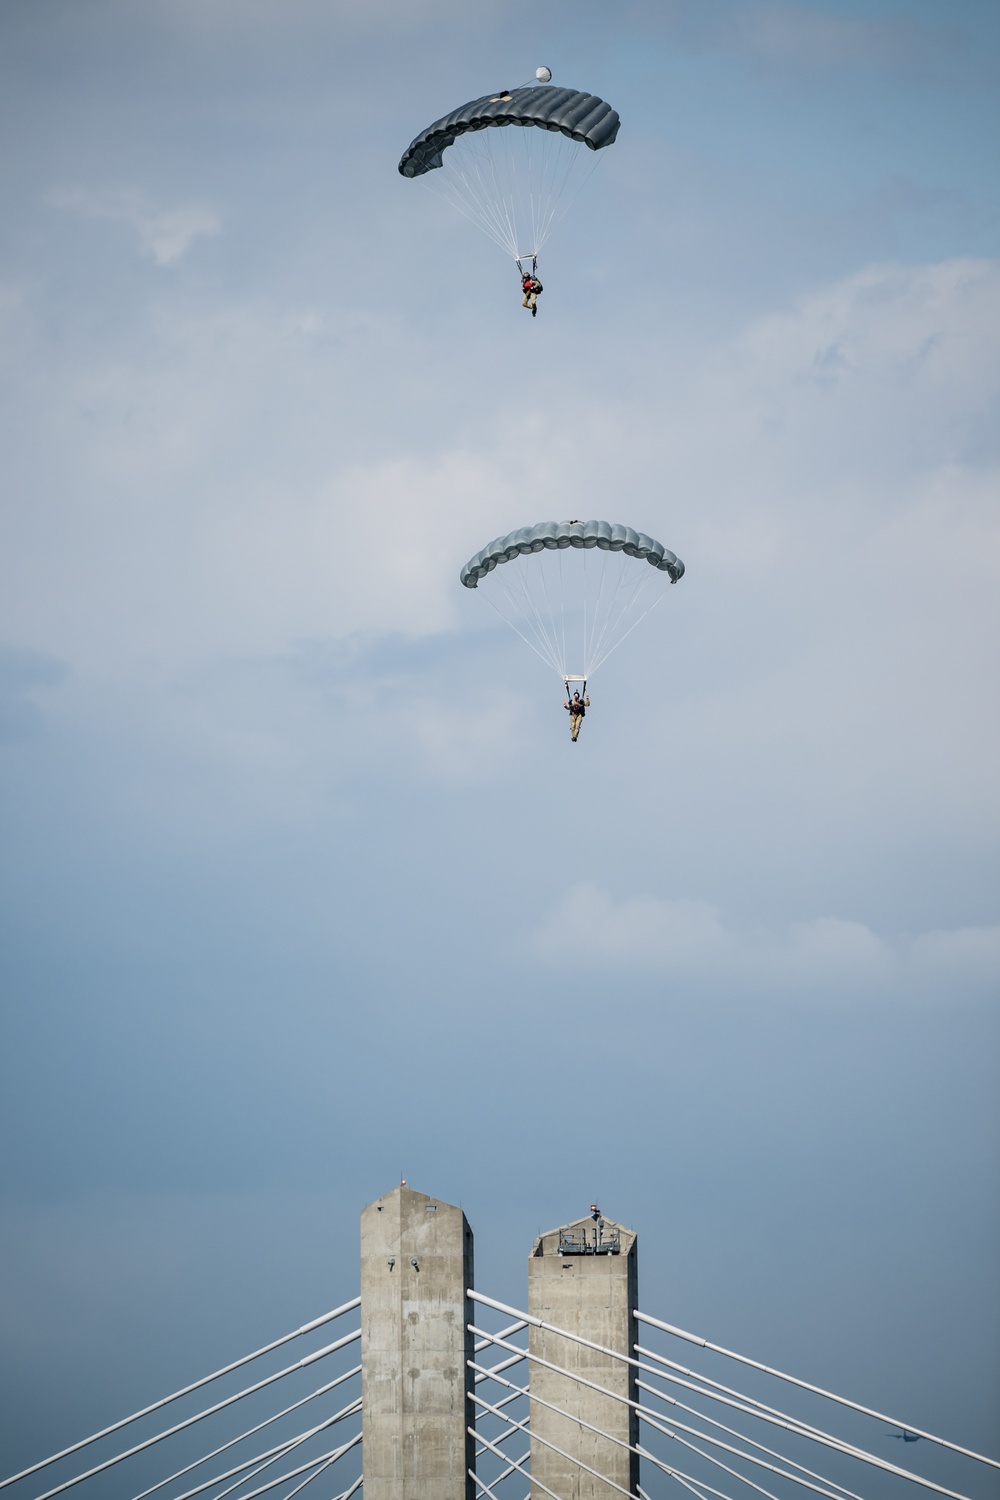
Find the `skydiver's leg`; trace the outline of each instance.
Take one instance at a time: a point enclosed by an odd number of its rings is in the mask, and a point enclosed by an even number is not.
[[[574,742],[577,740],[582,720],[580,715],[571,715],[571,737]]]

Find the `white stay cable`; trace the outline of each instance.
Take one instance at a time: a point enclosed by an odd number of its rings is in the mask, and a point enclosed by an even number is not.
[[[663,1472],[682,1481],[691,1476],[686,1476],[651,1453],[614,1436],[595,1426],[582,1420],[578,1415],[568,1413],[553,1404],[533,1394],[527,1388],[516,1388],[520,1394],[528,1396],[531,1401],[547,1408],[578,1426],[617,1446],[622,1447],[638,1456],[645,1457]],[[592,1469],[576,1456],[566,1453],[548,1440],[543,1438],[537,1433],[529,1433],[533,1441],[538,1442],[551,1449],[578,1467],[598,1478],[602,1483],[618,1490],[623,1494],[630,1494],[614,1481]],[[770,1500],[777,1500],[769,1492],[762,1489],[751,1481],[743,1479],[743,1482],[758,1490]],[[622,1397],[616,1397],[615,1393],[594,1386],[598,1390],[603,1394],[622,1401],[631,1406],[636,1405]],[[723,1468],[728,1468],[717,1460],[712,1459],[710,1455],[700,1455]],[[473,1400],[490,1410],[490,1405],[474,1395]],[[528,1431],[528,1422],[516,1424]],[[580,1379],[580,1383],[592,1386],[592,1382]],[[743,1478],[734,1471],[727,1470],[739,1479]],[[510,1385],[505,1379],[498,1383]],[[573,1378],[572,1372],[562,1372]],[[541,1483],[537,1479],[532,1482]],[[690,1447],[694,1445],[685,1444]]]
[[[498,1500],[493,1490],[471,1467],[467,1472],[468,1477],[472,1478],[479,1492],[483,1495],[487,1496],[489,1500]]]
[[[348,1489],[341,1492],[338,1496],[334,1497],[334,1500],[349,1500],[361,1487],[363,1483],[363,1476],[359,1476],[349,1487]]]
[[[501,1329],[497,1335],[490,1335],[485,1337],[478,1343],[474,1345],[474,1351],[479,1352],[490,1345],[495,1337],[509,1338],[521,1331],[528,1325],[520,1319],[515,1322]]]
[[[493,1379],[498,1373],[514,1364],[520,1363],[527,1356],[523,1355],[509,1360],[500,1362],[496,1365],[489,1368],[489,1372],[475,1375],[474,1383],[478,1385],[484,1380]],[[496,1408],[497,1413],[520,1398],[520,1392],[517,1388],[513,1388],[512,1393],[497,1403]],[[500,1435],[494,1435],[494,1440],[498,1443],[502,1443],[518,1429],[511,1423],[509,1418],[505,1413],[504,1420],[508,1422],[507,1429]],[[480,1447],[477,1451],[477,1457],[484,1450]],[[478,1422],[480,1413],[473,1420]],[[483,1442],[482,1434],[477,1434]]]
[[[732,1476],[765,1496],[765,1500],[777,1500],[776,1496],[753,1481],[741,1475],[720,1460],[704,1452],[652,1419],[647,1409],[642,1407],[637,1403],[575,1375],[571,1372],[543,1362],[551,1369],[612,1399],[616,1399],[627,1406],[636,1410],[639,1415],[664,1435],[674,1439],[709,1462],[721,1468]],[[609,1442],[627,1449],[631,1452],[637,1451],[632,1445],[583,1420],[577,1416],[572,1416],[554,1404],[531,1393],[526,1389],[520,1393],[528,1395],[531,1401],[573,1421],[579,1426],[594,1433]],[[831,1500],[838,1500],[829,1490],[821,1489],[818,1492]],[[506,1380],[500,1379],[499,1384],[510,1385]],[[783,1473],[783,1477],[794,1477]],[[725,1443],[718,1446],[729,1447]],[[762,1465],[770,1469],[771,1465]],[[810,1485],[810,1489],[818,1488]],[[534,1434],[536,1440],[541,1440]],[[773,1471],[782,1474],[780,1470]]]
[[[675,1471],[673,1475],[683,1486],[696,1496],[696,1500],[705,1500],[706,1493],[718,1496],[723,1500],[731,1500],[727,1495],[723,1497],[721,1492],[714,1489],[703,1481],[697,1481],[689,1476],[685,1477]],[[648,1496],[641,1486],[637,1486],[637,1490],[640,1500],[650,1500]],[[641,1446],[637,1445],[637,1451],[641,1457],[652,1458]]]
[[[1000,1461],[991,1458],[874,1410],[805,1381],[713,1343],[636,1310],[635,1318],[681,1339],[724,1356],[870,1417],[914,1434],[919,1437],[995,1468],[1000,1468]]]
[[[664,1359],[658,1354],[639,1345],[633,1345],[635,1351],[675,1370],[682,1370],[704,1385],[697,1385],[674,1374],[669,1369],[655,1370],[641,1361],[636,1362],[638,1368],[661,1379],[666,1379],[696,1394],[773,1425],[863,1461],[881,1465],[887,1461],[799,1419],[787,1415],[759,1401]],[[704,1420],[711,1420],[700,1411],[696,1414]],[[659,1392],[661,1399],[671,1399]],[[705,1384],[715,1388],[706,1390]],[[904,1470],[906,1477],[912,1477]]]
[[[606,1485],[632,1500],[630,1492],[606,1476],[601,1474],[574,1455],[567,1453],[556,1445],[536,1433],[530,1433],[527,1420],[514,1424],[521,1428],[535,1443],[539,1443],[557,1453],[558,1455]],[[484,1401],[482,1397],[472,1396],[474,1401],[488,1410],[492,1410],[490,1403]],[[589,1425],[574,1417],[569,1420],[576,1421],[580,1426],[589,1427]],[[531,1483],[541,1485],[541,1481],[534,1477]],[[546,1493],[552,1495],[551,1491],[546,1489]],[[600,1436],[609,1436],[601,1432]],[[560,1415],[569,1415],[564,1412]],[[539,1400],[534,1396],[533,1400]],[[589,1429],[595,1431],[599,1429]],[[559,1496],[554,1499],[559,1500]]]
[[[830,1486],[839,1492],[849,1500],[863,1500],[863,1498],[837,1482],[826,1478],[778,1452],[756,1441],[745,1434],[714,1419],[697,1409],[686,1405],[665,1393],[641,1380],[636,1380],[637,1388],[648,1392],[663,1401],[679,1408],[759,1450],[787,1464],[812,1478]]]
[[[298,1440],[282,1444],[267,1452],[234,1467],[228,1471],[200,1484],[196,1489],[187,1492],[178,1500],[187,1500],[188,1496],[200,1494],[235,1475],[239,1476],[229,1485],[212,1496],[212,1500],[223,1500],[242,1485],[256,1478],[262,1473],[288,1456],[300,1444]]]
[[[509,1416],[505,1413],[503,1419],[509,1423],[506,1430],[499,1434],[494,1434],[494,1441],[499,1444],[503,1443],[518,1430],[510,1421]],[[500,1413],[504,1407],[519,1399],[519,1392],[515,1391],[511,1394],[496,1404],[496,1412]],[[479,1412],[474,1417],[474,1423],[478,1422],[481,1417],[491,1415],[488,1413]],[[477,1437],[479,1441],[485,1443],[485,1437],[477,1431]],[[480,1448],[475,1451],[478,1458],[484,1448]]]
[[[675,1441],[744,1484],[771,1500],[778,1500],[773,1494],[755,1481],[737,1471],[714,1455],[708,1453],[666,1426],[647,1407],[639,1406],[637,1410],[640,1418],[655,1430]],[[823,1483],[818,1485],[758,1458],[675,1420],[673,1425],[682,1431],[690,1433],[735,1456],[782,1478],[788,1479],[830,1500],[838,1500],[837,1494]]]
[[[154,1492],[214,1458],[294,1411],[325,1394],[352,1377],[360,1373],[362,1367],[358,1365],[270,1417],[264,1420],[200,1458],[182,1468],[141,1492],[133,1500],[144,1500]]]
[[[258,1473],[278,1461],[322,1431],[359,1412],[361,1405],[360,1398],[356,1398],[338,1413],[309,1429],[283,1441],[271,1448],[245,1459],[228,1470],[202,1481],[192,1488],[175,1497],[174,1500],[188,1500],[236,1476],[242,1476],[213,1499],[220,1500]],[[253,1474],[246,1475],[246,1469],[253,1469]]]
[[[508,1426],[503,1432],[494,1434],[492,1441],[499,1446],[520,1430],[510,1422],[505,1414],[503,1420],[508,1421]],[[475,1428],[477,1439],[481,1446],[476,1449],[475,1454],[477,1458],[486,1450],[486,1440],[485,1435]],[[496,1409],[497,1413],[501,1412],[502,1408],[511,1401],[518,1398],[515,1394],[503,1401],[497,1403]],[[490,1412],[477,1412],[474,1417],[474,1423],[478,1422],[483,1418],[490,1416]]]
[[[269,1481],[265,1484],[240,1496],[238,1500],[255,1500],[255,1497],[322,1464],[337,1459],[361,1442],[362,1438],[360,1433],[339,1448],[318,1456],[310,1461]]]
[[[83,1439],[5,1479],[0,1480],[0,1490],[58,1461],[143,1417],[165,1406],[289,1342],[326,1324],[359,1306],[361,1300],[359,1296],[324,1315],[203,1378]]]
[[[495,1373],[509,1368],[528,1358],[527,1351],[513,1353],[511,1357],[489,1368],[489,1372],[476,1376],[476,1384],[491,1377]],[[512,1346],[503,1345],[508,1348]]]
[[[308,1476],[286,1493],[282,1500],[291,1500],[330,1468],[337,1461],[337,1457],[332,1457],[323,1463],[316,1473]]]
[[[289,1500],[317,1478],[337,1460],[331,1458],[317,1473],[304,1481],[285,1496],[282,1500]],[[354,1496],[361,1487],[363,1482],[363,1476],[359,1476],[348,1488],[340,1493],[334,1500],[349,1500],[349,1497]]]
[[[704,1496],[698,1493],[702,1491],[714,1496],[719,1500],[730,1500],[730,1497],[723,1492],[716,1489],[703,1480],[695,1480],[690,1476],[683,1476],[675,1469],[671,1474],[694,1493],[699,1495],[699,1500],[704,1500]],[[639,1456],[657,1464],[655,1456],[639,1444],[636,1449]],[[641,1488],[640,1495],[644,1495]],[[644,1496],[644,1500],[648,1500],[648,1497]]]
[[[524,1460],[514,1463],[515,1470],[530,1480],[533,1491],[536,1487],[542,1490],[553,1500],[562,1500],[556,1495],[539,1479],[530,1475],[529,1471],[523,1467]],[[508,1462],[507,1457],[489,1440],[483,1439],[486,1447],[502,1460]],[[470,1427],[467,1431],[474,1432]]]
[[[360,1329],[313,1353],[210,1407],[108,1459],[86,1471],[67,1480],[45,1492],[36,1500],[46,1500],[105,1470],[185,1429],[284,1377],[294,1371],[305,1367],[360,1338]]]
[[[523,1464],[529,1459],[530,1453],[523,1453],[520,1460],[509,1460],[505,1469],[493,1479],[492,1483],[495,1485],[500,1483],[518,1470],[519,1464]],[[509,1433],[505,1433],[500,1437],[493,1440],[499,1445],[505,1440]],[[485,1450],[485,1445],[477,1449],[476,1454],[477,1459]]]
[[[470,1299],[492,1307],[509,1315],[522,1317],[531,1325],[553,1333],[569,1341],[594,1350],[604,1355],[651,1374],[659,1373],[635,1359],[539,1319],[532,1315],[503,1304],[474,1291],[470,1291]],[[829,1439],[826,1445],[858,1458],[888,1472],[892,1472],[921,1486],[947,1496],[951,1500],[968,1500],[964,1496],[880,1458],[835,1439]],[[803,1427],[799,1435],[813,1435]],[[537,1358],[529,1353],[529,1359]]]

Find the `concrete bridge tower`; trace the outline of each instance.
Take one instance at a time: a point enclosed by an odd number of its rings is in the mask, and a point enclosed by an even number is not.
[[[590,1216],[539,1236],[529,1259],[528,1312],[541,1320],[623,1355],[631,1354],[637,1294],[637,1239],[635,1233],[603,1217],[595,1204]],[[638,1457],[621,1444],[638,1444],[638,1421],[634,1409],[533,1361],[530,1366],[530,1392],[570,1415],[559,1415],[537,1401],[531,1403],[531,1475],[563,1500],[613,1500],[621,1492],[588,1473],[572,1460],[576,1458],[635,1496],[639,1478]],[[636,1400],[635,1368],[549,1331],[530,1326],[529,1352],[622,1397]],[[548,1500],[544,1490],[532,1482],[531,1500]],[[565,1459],[539,1439],[545,1439],[570,1457]],[[610,1436],[601,1437],[580,1424],[584,1422]]]
[[[473,1283],[473,1236],[462,1210],[401,1185],[363,1210],[361,1219],[362,1398],[363,1402],[363,1487],[366,1500],[474,1500],[474,1442],[466,1430],[472,1425],[471,1376],[467,1361],[473,1356],[469,1291]]]

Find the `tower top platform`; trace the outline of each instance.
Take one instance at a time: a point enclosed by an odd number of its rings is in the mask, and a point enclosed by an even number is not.
[[[589,1215],[541,1234],[534,1242],[531,1253],[532,1258],[550,1256],[596,1256],[629,1254],[636,1242],[637,1237],[634,1231],[606,1217],[595,1207]]]

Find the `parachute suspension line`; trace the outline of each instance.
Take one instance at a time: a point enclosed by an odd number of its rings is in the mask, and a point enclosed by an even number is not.
[[[592,152],[560,134],[554,137],[552,148],[545,151],[546,166],[552,165],[542,196],[536,237],[539,245],[543,245],[595,171],[601,159],[602,152]],[[585,170],[581,163],[581,149],[594,158]],[[571,189],[574,177],[579,178]]]
[[[534,578],[530,568],[524,570],[521,581],[526,597],[550,644],[552,659],[557,671],[562,675],[566,672],[565,653],[561,654],[559,648],[557,622],[548,591],[545,568],[541,556],[535,559]],[[540,583],[545,602],[545,613],[541,610],[535,596],[533,581]]]
[[[497,175],[497,168],[492,149],[492,131],[479,132],[484,139],[466,138],[461,150],[450,149],[444,157],[442,167],[429,175],[432,184],[453,206],[505,251],[516,256],[518,248],[515,229],[505,203],[510,196],[510,182],[506,195]]]
[[[528,638],[515,622],[498,607],[487,591],[484,596],[492,609],[509,625],[526,645],[539,657],[547,667],[555,667],[556,671],[560,671],[558,664],[551,650],[547,652],[539,649],[537,645]]]
[[[633,622],[620,638],[611,644],[595,664],[595,669],[609,658],[632,632],[662,600],[666,594],[666,588],[664,586],[647,607]]]
[[[597,598],[593,607],[589,641],[585,641],[584,661],[588,665],[592,659],[594,638],[603,598],[605,580],[609,563],[610,553],[602,553],[600,579]]]
[[[561,674],[565,668],[560,660],[551,607],[548,606],[548,620],[544,617],[537,604],[531,586],[531,572],[526,568],[515,573],[501,572],[498,580],[513,607],[521,610],[525,624],[535,632],[536,638],[543,647],[554,669]],[[539,561],[538,569],[544,586],[544,574]]]
[[[559,133],[535,126],[488,126],[460,137],[444,154],[441,167],[426,174],[442,197],[518,262],[531,257],[536,269],[538,254],[555,226],[596,169],[602,153],[592,151]],[[581,151],[595,157],[591,163],[583,163]]]
[[[596,169],[601,159],[601,152],[588,152],[594,159],[587,170],[579,169],[579,179],[574,189],[567,194],[575,169],[580,167],[580,146],[560,135],[557,139],[555,152],[550,153],[554,159],[551,181],[546,190],[544,202],[541,206],[537,237],[540,244],[544,244],[556,224],[563,216]]]
[[[552,622],[555,660],[559,663],[557,669],[563,676],[566,670],[565,662],[559,660],[558,643],[555,637],[556,619],[556,614],[549,595],[545,568],[543,564],[544,552],[536,558],[538,564],[537,571],[545,598],[547,613]],[[565,650],[562,657],[565,658]]]
[[[642,599],[649,593],[651,585],[659,580],[641,572],[637,573],[623,601],[619,603],[628,575],[624,558],[620,558],[618,582],[598,640],[592,647],[591,672],[596,671],[650,612],[664,595],[666,587],[657,592],[651,603],[624,629],[625,622]]]
[[[510,247],[506,239],[488,217],[482,205],[474,201],[473,191],[464,173],[456,168],[452,175],[432,178],[433,185],[445,200],[480,231],[499,244],[504,251],[508,251]],[[456,178],[465,184],[467,193],[472,202],[464,202],[458,191]]]
[[[620,595],[624,586],[625,571],[623,554],[618,554],[618,572],[613,595],[603,620],[599,636],[593,648],[595,655],[599,655],[612,624]]]
[[[518,249],[518,234],[514,201],[514,187],[511,170],[511,160],[509,146],[505,139],[496,142],[495,136],[505,137],[506,132],[503,128],[486,127],[484,145],[489,159],[491,176],[503,214],[503,220],[506,225],[509,241],[515,255]],[[501,187],[497,173],[497,164],[494,148],[497,144],[503,153],[506,170],[506,187]]]
[[[534,629],[538,643],[532,642],[515,621],[494,603],[488,591],[484,596],[492,609],[497,613],[539,658],[562,675],[562,668],[559,664],[559,654],[536,607],[528,589],[523,589],[522,608],[523,623],[530,630]],[[500,581],[504,587],[504,591],[514,610],[519,610],[519,603],[501,573]],[[535,619],[528,618],[528,612],[534,613]]]
[[[450,163],[463,184],[470,199],[478,212],[480,226],[504,249],[517,253],[516,234],[506,207],[503,191],[498,182],[494,157],[488,139],[481,144],[486,148],[481,152],[473,148],[465,152]],[[467,156],[474,170],[478,193],[462,165]],[[492,191],[483,174],[484,157],[492,183]]]
[[[498,179],[496,162],[492,148],[493,142],[488,129],[480,144],[478,140],[475,145],[484,147],[482,153],[473,152],[473,159],[476,163],[478,180],[482,188],[484,209],[496,225],[498,240],[503,244],[516,246],[516,232],[505,203],[509,197],[509,180],[506,194]],[[489,179],[492,184],[492,195],[489,187],[484,181],[479,164],[484,155],[488,163]]]
[[[563,550],[557,551],[558,567],[560,615],[560,623],[562,650],[562,656],[564,667],[568,660],[566,644],[566,627],[564,581],[563,568]]]
[[[584,548],[582,561],[583,581],[582,600],[583,598],[582,662],[585,670],[588,664],[587,635],[588,593],[587,578],[587,553],[588,549]]]
[[[613,644],[618,642],[625,622],[640,596],[644,593],[649,578],[637,568],[626,569],[624,561],[619,564],[621,585],[609,613],[603,638],[600,647],[600,659],[605,659]]]

